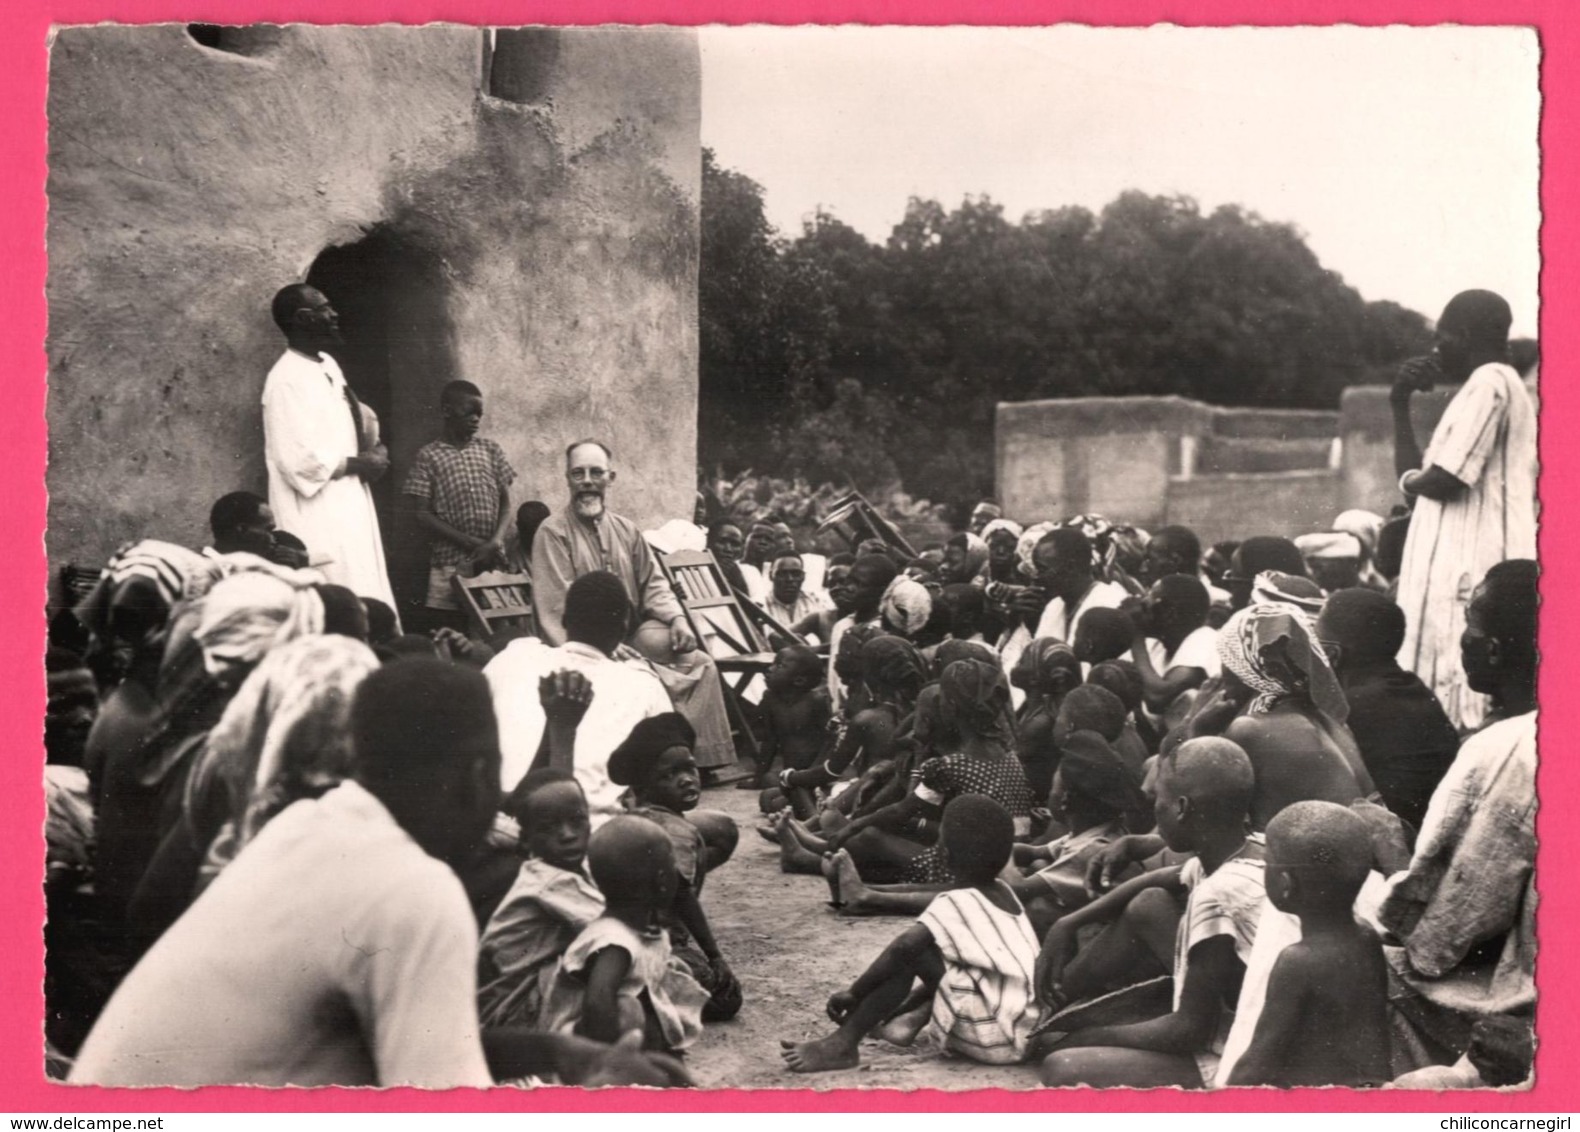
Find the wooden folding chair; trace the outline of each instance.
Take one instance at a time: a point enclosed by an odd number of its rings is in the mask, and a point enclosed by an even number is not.
[[[458,573],[452,577],[452,586],[456,599],[467,615],[470,626],[482,641],[491,641],[496,634],[509,631],[515,636],[533,636],[537,634],[531,599],[531,581],[527,575],[491,570],[469,578]]]
[[[907,559],[917,557],[916,552],[895,526],[883,517],[858,491],[852,490],[834,502],[816,530],[820,533],[831,528],[839,530],[853,548],[866,538],[876,538],[903,554]]]
[[[710,654],[720,672],[727,712],[739,738],[739,744],[761,772],[759,746],[741,704],[741,695],[750,680],[767,672],[775,657],[753,617],[744,610],[752,604],[733,590],[711,552],[705,551],[678,551],[656,557],[685,612],[701,647]]]

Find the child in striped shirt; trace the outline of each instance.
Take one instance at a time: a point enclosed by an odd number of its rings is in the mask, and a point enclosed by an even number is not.
[[[840,1027],[827,1037],[799,1043],[782,1042],[782,1054],[791,1072],[815,1072],[856,1067],[860,1063],[859,1042],[869,1034],[907,1045],[924,1026],[943,1049],[988,1064],[1007,1064],[1023,1060],[1031,1034],[1042,1017],[1031,985],[1038,951],[1036,938],[1018,899],[998,877],[1011,856],[1015,827],[1007,809],[985,795],[967,794],[953,799],[943,811],[939,842],[958,886],[938,894],[915,924],[899,935],[849,988],[830,997],[827,1013]],[[920,992],[912,994],[913,982],[920,979]]]

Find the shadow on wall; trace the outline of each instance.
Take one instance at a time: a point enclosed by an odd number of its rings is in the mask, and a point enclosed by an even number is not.
[[[325,249],[311,266],[305,281],[325,293],[339,313],[344,343],[335,356],[355,393],[380,416],[381,438],[390,451],[391,471],[373,487],[392,585],[403,615],[423,603],[426,588],[427,544],[399,493],[416,451],[439,434],[439,391],[459,374],[446,275],[441,257],[382,223],[358,241]]]

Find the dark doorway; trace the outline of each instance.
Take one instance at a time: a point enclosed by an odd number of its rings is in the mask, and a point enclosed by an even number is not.
[[[438,402],[441,388],[458,374],[448,307],[448,288],[440,259],[383,226],[375,226],[358,242],[324,249],[309,270],[306,282],[322,291],[338,310],[344,342],[336,358],[356,394],[378,414],[391,461],[390,472],[373,487],[392,585],[404,621],[412,624],[411,612],[422,605],[426,591],[427,545],[398,493],[418,449],[439,434]]]

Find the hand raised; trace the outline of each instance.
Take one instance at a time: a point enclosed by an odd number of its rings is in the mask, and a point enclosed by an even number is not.
[[[567,669],[547,674],[539,681],[539,699],[550,722],[575,726],[581,722],[594,696],[592,685],[584,674],[578,671]]]

